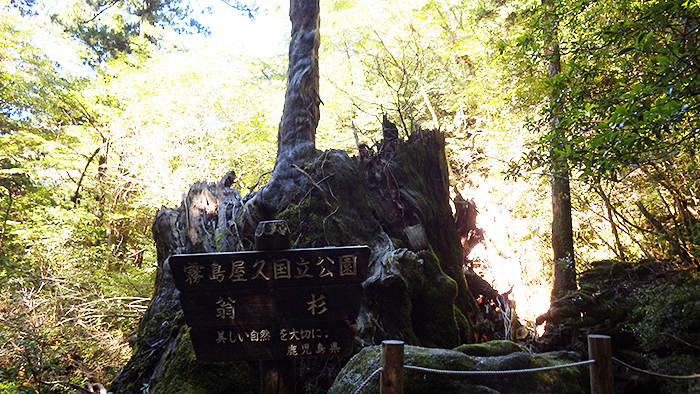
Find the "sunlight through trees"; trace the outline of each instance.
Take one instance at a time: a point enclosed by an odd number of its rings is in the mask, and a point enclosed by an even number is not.
[[[451,186],[476,204],[485,236],[466,263],[503,293],[511,287],[521,316],[532,322],[550,306],[542,303],[559,276],[551,249],[560,236],[573,247],[569,275],[587,268],[596,260],[662,259],[700,267],[700,174],[697,156],[700,101],[699,7],[696,1],[590,3],[582,0],[532,1],[412,0],[408,1],[333,0],[321,2],[320,88],[321,114],[316,139],[317,149],[343,149],[356,156],[361,143],[371,146],[382,137],[382,115],[396,124],[402,139],[418,128],[435,128],[445,132]],[[234,170],[236,188],[245,193],[265,184],[274,165],[286,78],[286,56],[248,56],[220,47],[185,48],[171,38],[181,34],[206,34],[208,27],[199,22],[188,1],[70,1],[57,6],[38,0],[0,0],[0,339],[0,392],[58,392],[93,380],[110,381],[130,354],[129,342],[151,294],[156,258],[149,226],[158,207],[178,205],[190,185],[201,180],[215,181]],[[571,205],[571,233],[552,230],[552,177],[564,179],[570,188],[562,193]],[[275,5],[229,2],[243,14],[272,12]],[[68,51],[84,65],[58,64],[54,51]],[[559,70],[547,74],[557,42]],[[555,298],[576,287],[570,275]]]

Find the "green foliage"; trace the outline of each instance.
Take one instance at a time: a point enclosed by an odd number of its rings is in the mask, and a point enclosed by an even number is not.
[[[0,262],[0,275],[2,279],[0,302],[0,334],[3,338],[0,354],[1,365],[12,365],[0,370],[0,382],[16,382],[17,386],[32,392],[55,392],[70,384],[81,384],[87,380],[107,382],[113,377],[131,352],[125,340],[134,329],[150,295],[153,270],[150,265],[139,267],[127,258],[113,255],[119,249],[108,241],[94,205],[74,208],[68,203],[70,190],[55,186],[51,188],[40,187],[18,199],[16,204],[21,213],[8,228],[8,235]],[[146,261],[153,261],[153,251],[148,249]]]
[[[696,334],[700,329],[700,275],[696,272],[687,272],[671,279],[645,288],[640,295],[641,299],[627,321],[626,328],[633,333],[643,348],[650,352],[662,350],[669,351],[679,350],[683,351],[691,347],[696,349],[700,347]]]
[[[17,219],[19,205],[18,198],[24,195],[33,193],[38,185],[37,173],[49,166],[61,167],[59,163],[66,153],[67,143],[72,142],[72,137],[61,133],[61,127],[84,122],[90,116],[83,109],[78,98],[79,81],[61,75],[56,64],[33,46],[34,33],[30,28],[33,24],[29,16],[19,14],[4,4],[0,4],[3,11],[0,15],[0,88],[0,196],[2,200],[2,232],[0,236],[0,246],[7,239],[8,223]]]
[[[281,116],[284,93],[284,80],[275,78],[270,68],[274,61],[249,64],[245,58],[213,50],[202,50],[159,55],[143,64],[139,70],[134,70],[125,65],[114,70],[101,81],[97,81],[89,92],[93,104],[104,116],[103,122],[109,125],[103,134],[111,156],[106,164],[106,183],[116,189],[117,194],[126,193],[134,206],[149,210],[165,205],[180,204],[181,193],[198,180],[218,180],[231,169],[235,169],[237,176],[234,186],[241,190],[254,186],[260,175],[273,167],[276,147],[276,128]]]
[[[165,1],[155,0],[120,0],[116,1],[96,0],[74,0],[68,4],[63,12],[52,15],[53,21],[62,26],[67,33],[84,43],[86,51],[83,57],[86,64],[96,67],[109,60],[114,60],[133,53],[146,53],[150,51],[150,46],[161,42],[165,30],[169,28],[178,33],[201,33],[208,34],[208,29],[193,18],[189,18],[192,13],[188,0],[169,0]]]
[[[558,2],[551,11],[535,5],[523,11],[523,25],[528,27],[515,42],[521,57],[539,65],[542,71],[548,55],[547,33],[557,28],[561,48],[562,70],[556,77],[530,86],[534,97],[548,90],[555,94],[550,107],[546,107],[541,115],[531,117],[528,126],[535,133],[546,128],[549,111],[555,111],[559,118],[557,133],[543,132],[531,151],[513,165],[513,173],[548,167],[555,158],[569,163],[574,177],[599,194],[610,210],[606,215],[609,223],[624,233],[624,242],[617,240],[616,253],[623,257],[625,248],[641,249],[647,256],[674,257],[686,262],[697,262],[697,240],[694,229],[697,218],[694,199],[687,191],[695,189],[696,177],[677,177],[673,174],[690,174],[695,172],[699,112],[697,67],[699,51],[695,32],[700,21],[695,3],[678,0],[667,2],[634,2],[594,3],[583,1]]]
[[[80,153],[95,151],[92,133],[98,126],[98,116],[88,108],[81,90],[85,88],[85,81],[73,79],[36,47],[38,19],[29,13],[21,14],[3,4],[0,19],[0,87],[2,91],[0,105],[0,203],[2,223],[0,255],[0,384],[6,392],[57,392],[89,380],[110,381],[130,353],[126,338],[135,327],[148,299],[152,282],[154,256],[148,235],[151,212],[136,211],[122,193],[121,198],[101,189],[96,177],[89,171],[90,157]],[[135,215],[126,221],[125,214]]]
[[[496,108],[508,100],[513,87],[497,65],[500,53],[492,49],[498,40],[490,33],[497,29],[507,39],[510,34],[507,7],[500,9],[495,1],[475,4],[440,1],[411,1],[396,8],[391,3],[351,2],[336,2],[329,5],[328,16],[324,18],[324,39],[322,62],[342,71],[333,76],[328,93],[341,108],[334,109],[332,119],[347,119],[342,126],[350,131],[352,121],[360,132],[376,127],[378,114],[387,113],[404,132],[408,133],[419,127],[440,128],[457,137],[468,138],[476,117],[486,118],[497,113]],[[485,12],[486,7],[494,12]],[[356,22],[349,26],[348,21]]]
[[[178,204],[181,191],[202,178],[217,179],[234,167],[238,173],[235,188],[254,187],[259,175],[274,164],[275,127],[280,118],[285,74],[279,71],[279,59],[259,59],[255,62],[220,52],[151,53],[152,57],[124,56],[118,47],[123,37],[130,46],[151,45],[146,37],[121,35],[118,22],[123,3],[115,3],[82,31],[108,40],[115,50],[97,47],[107,43],[95,41],[93,64],[111,59],[85,81],[72,80],[32,44],[32,30],[17,26],[34,26],[39,17],[11,10],[3,14],[2,34],[9,39],[0,46],[3,129],[0,135],[0,210],[3,220],[0,255],[0,337],[0,385],[9,392],[59,392],[91,380],[109,383],[131,354],[128,341],[149,301],[155,270],[155,255],[149,230],[153,216],[159,206]],[[106,7],[108,3],[89,2],[96,7]]]
[[[551,82],[558,92],[557,102],[562,114],[560,126],[568,132],[566,150],[557,154],[564,154],[571,163],[581,170],[580,178],[595,181],[602,178],[617,180],[635,166],[664,160],[669,156],[695,151],[697,146],[698,99],[697,64],[699,54],[693,33],[700,21],[695,8],[680,0],[668,2],[621,2],[613,6],[601,3],[573,2],[562,3],[558,11],[564,27],[569,30],[563,35],[562,52],[566,63],[560,76]],[[537,151],[531,158],[540,164],[547,160],[546,153]]]
[[[80,86],[78,81],[62,76],[56,63],[50,60],[33,46],[34,32],[26,26],[31,23],[26,16],[0,3],[0,86],[0,136],[16,131],[21,131],[43,137],[56,130],[51,126],[77,123],[85,121],[85,116],[76,97],[76,89]]]

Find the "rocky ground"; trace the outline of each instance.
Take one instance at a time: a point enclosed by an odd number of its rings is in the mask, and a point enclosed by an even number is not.
[[[700,372],[700,273],[697,268],[680,266],[670,262],[645,260],[635,263],[627,263],[608,260],[593,263],[592,267],[578,276],[580,290],[554,302],[549,311],[538,319],[538,323],[547,323],[546,335],[531,344],[536,351],[567,350],[585,354],[586,338],[588,334],[602,334],[612,336],[613,357],[636,367],[666,375],[688,375]],[[638,373],[616,364],[615,369],[616,392],[621,393],[700,393],[700,379],[688,380],[662,379]]]

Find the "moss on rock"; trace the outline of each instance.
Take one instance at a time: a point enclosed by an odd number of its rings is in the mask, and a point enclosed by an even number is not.
[[[190,327],[183,326],[173,349],[169,349],[163,357],[164,373],[161,380],[150,391],[151,393],[186,394],[256,394],[258,390],[257,373],[249,363],[243,361],[212,364],[199,363],[196,359],[190,338]]]
[[[463,375],[459,376],[404,369],[404,394],[414,394],[436,392],[443,394],[461,394],[465,393],[512,394],[550,393],[582,394],[586,393],[588,372],[586,367],[574,367],[557,370],[532,373],[493,375]],[[568,352],[560,352],[541,354],[532,354],[528,352],[515,352],[507,355],[494,357],[483,357],[469,356],[459,351],[406,346],[404,353],[404,364],[408,365],[441,370],[458,371],[490,371],[532,368],[567,364],[577,360],[576,355]],[[328,394],[342,394],[354,392],[380,367],[381,351],[380,346],[373,346],[364,349],[349,361],[338,376]],[[379,393],[379,377],[374,377],[358,392],[364,394]]]
[[[610,335],[614,356],[625,362],[645,370],[672,375],[696,374],[700,363],[697,350],[700,319],[700,275],[695,269],[680,266],[674,262],[654,260],[644,260],[632,263],[604,260],[591,263],[591,267],[578,276],[579,290],[555,301],[547,314],[548,330],[538,344],[539,350],[569,348],[585,352],[586,336],[591,333]],[[617,392],[634,394],[643,392],[685,393],[698,391],[700,382],[678,385],[672,381],[655,378],[621,369],[615,378]]]
[[[474,356],[489,357],[506,355],[517,352],[528,352],[527,348],[514,342],[505,340],[496,340],[477,344],[468,344],[462,345],[454,349],[454,350],[470,356]]]

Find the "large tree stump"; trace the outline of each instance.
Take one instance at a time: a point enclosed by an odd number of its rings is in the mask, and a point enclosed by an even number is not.
[[[270,180],[258,191],[241,196],[240,192],[230,188],[236,176],[232,171],[217,183],[200,182],[193,185],[178,208],[161,208],[153,221],[153,233],[158,253],[158,272],[152,301],[140,324],[133,357],[112,384],[111,390],[118,393],[140,393],[147,387],[149,393],[253,393],[258,391],[257,365],[241,362],[213,365],[199,364],[195,359],[167,259],[171,254],[250,250],[254,247],[254,230],[261,220],[284,219],[288,223],[294,248],[369,244],[372,251],[363,304],[358,321],[357,342],[359,346],[377,344],[386,339],[403,340],[406,344],[450,348],[475,341],[471,324],[480,314],[464,278],[462,249],[452,215],[443,134],[436,131],[416,131],[404,142],[394,132],[374,151],[363,145],[357,158],[342,151],[319,152],[315,148],[315,130],[319,118],[318,73],[318,0],[291,0],[292,35],[287,93],[284,112],[279,131],[277,160]],[[310,361],[305,370],[318,375],[312,380],[327,388],[332,383],[333,373],[323,373],[331,381],[323,381]],[[318,388],[304,385],[299,392],[310,392]]]
[[[450,209],[442,133],[430,131],[413,134],[408,140],[395,143],[390,148],[352,158],[342,151],[312,152],[294,157],[293,164],[279,170],[284,175],[275,177],[259,191],[241,198],[238,191],[229,188],[231,173],[215,184],[202,182],[193,185],[179,208],[162,208],[156,216],[152,227],[160,261],[153,299],[140,325],[134,356],[114,382],[112,389],[120,393],[137,393],[145,384],[151,388],[151,393],[172,392],[173,386],[187,382],[190,392],[254,392],[257,388],[255,368],[243,363],[230,363],[223,366],[201,366],[194,358],[167,260],[172,253],[191,253],[253,249],[255,224],[261,220],[285,219],[289,226],[294,247],[314,247],[368,244],[372,250],[369,275],[365,283],[365,294],[358,324],[358,345],[380,344],[384,339],[397,339],[413,345],[449,348],[474,341],[470,320],[477,314],[462,271],[461,245]],[[426,242],[413,245],[408,235],[417,228],[424,228]],[[177,376],[167,373],[173,370],[181,371]],[[231,369],[237,371],[235,377],[228,374]],[[282,194],[271,192],[284,189]]]

